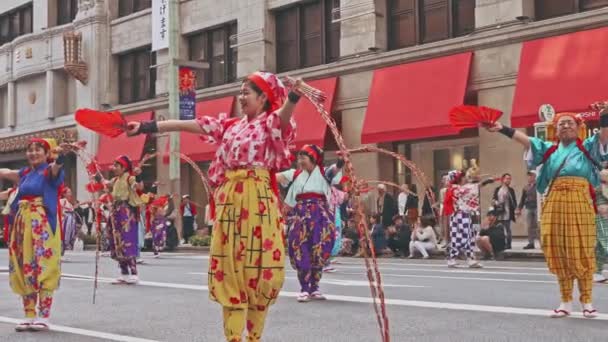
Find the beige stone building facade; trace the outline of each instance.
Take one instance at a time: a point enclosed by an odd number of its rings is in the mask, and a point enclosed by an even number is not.
[[[197,101],[202,102],[197,114],[205,114],[207,101],[236,96],[242,78],[255,70],[268,70],[312,80],[337,78],[332,111],[349,146],[361,146],[366,121],[381,113],[367,105],[380,69],[472,52],[462,102],[494,107],[504,111],[503,122],[510,123],[524,42],[604,27],[608,21],[608,1],[600,0],[268,0],[179,0],[180,59],[209,62],[210,69],[198,72]],[[0,167],[18,167],[24,163],[23,140],[33,134],[88,140],[90,152],[96,154],[107,141],[76,126],[72,115],[77,108],[113,108],[127,115],[144,113],[161,119],[168,116],[167,77],[168,53],[166,49],[152,52],[152,0],[6,0],[0,2],[0,92]],[[377,145],[403,154],[417,164],[435,182],[444,171],[463,166],[463,160],[478,158],[484,174],[512,173],[518,194],[526,180],[521,148],[505,143],[504,139],[476,130],[443,136],[432,135],[413,139],[406,134],[383,141],[381,134]],[[374,154],[354,155],[355,167],[362,178],[400,182],[417,182],[395,160]],[[82,60],[86,66],[86,81],[77,80],[64,51],[64,34],[78,31],[81,35]],[[205,204],[205,197],[196,174],[185,163],[182,169],[182,193],[191,193],[197,203]],[[77,190],[79,199],[85,198],[84,185],[88,181],[82,166],[73,159],[68,165],[69,183]],[[165,151],[168,140],[166,136],[148,138],[132,151],[134,159],[141,157],[141,151]],[[160,159],[145,168],[148,181],[158,178],[162,192],[168,178],[168,166]],[[423,120],[423,116],[442,116],[446,122],[447,113],[408,114],[411,103],[401,103],[404,115],[395,119],[395,126]],[[440,101],[446,94],[430,92],[418,98],[419,106]],[[327,150],[333,150],[335,143],[323,131],[304,134],[320,135]],[[428,78],[453,82],[447,75],[429,73]],[[238,105],[228,100],[227,109],[238,115]],[[490,189],[484,189],[482,203],[488,203]],[[517,224],[514,234],[523,236],[524,228]],[[209,156],[196,158],[204,168]],[[298,116],[300,126],[310,117]],[[120,154],[112,145],[106,149]]]

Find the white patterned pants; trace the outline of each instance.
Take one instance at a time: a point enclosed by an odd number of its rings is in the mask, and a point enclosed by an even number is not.
[[[450,218],[450,237],[451,239],[449,255],[449,260],[455,259],[463,251],[469,259],[473,259],[474,255],[475,239],[476,233],[472,226],[471,216],[467,213],[461,212],[460,211],[453,214]]]

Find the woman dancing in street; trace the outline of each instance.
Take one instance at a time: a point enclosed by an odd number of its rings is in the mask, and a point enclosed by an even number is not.
[[[215,214],[209,268],[209,297],[223,306],[224,330],[227,341],[242,341],[242,333],[246,325],[248,332],[248,341],[260,341],[269,308],[275,301],[284,282],[284,260],[283,221],[280,211],[275,172],[290,167],[291,155],[288,148],[294,139],[295,124],[292,120],[292,113],[301,95],[301,81],[297,81],[289,96],[282,83],[273,73],[257,72],[244,79],[238,99],[245,117],[229,119],[223,114],[219,118],[204,117],[188,121],[177,120],[136,122],[129,123],[129,134],[185,131],[202,135],[204,141],[219,145],[215,158],[209,170],[209,179],[215,189],[211,209]]]
[[[121,274],[112,284],[137,284],[139,281],[136,260],[139,248],[138,239],[139,231],[139,214],[138,210],[142,203],[140,196],[136,192],[142,188],[139,172],[137,177],[133,175],[134,170],[132,162],[127,156],[121,155],[115,161],[112,170],[115,176],[108,184],[112,191],[112,198],[113,202],[108,227],[111,257],[118,262]]]
[[[54,152],[63,153],[62,148],[57,148],[54,140],[34,138],[27,145],[26,156],[29,166],[18,170],[0,169],[0,178],[19,184],[17,196],[10,207],[15,216],[10,230],[9,261],[9,280],[12,291],[21,296],[25,313],[25,320],[16,326],[16,332],[48,330],[54,291],[59,287],[60,273],[61,240],[57,217],[59,190],[64,180],[63,166],[65,159],[61,153],[55,160]],[[38,313],[35,309],[38,304]]]
[[[152,245],[155,258],[159,258],[162,251],[164,250],[167,236],[167,228],[169,223],[165,216],[165,211],[169,200],[168,196],[161,196],[156,199],[150,204],[151,212],[151,218],[150,229],[152,236]]]
[[[330,184],[324,175],[323,166],[323,152],[317,145],[305,145],[298,153],[298,169],[290,169],[277,175],[280,184],[291,184],[284,202],[291,208],[287,217],[287,223],[289,227],[288,240],[288,250],[292,266],[297,272],[302,292],[297,297],[297,302],[307,302],[311,300],[322,300],[326,299],[319,290],[319,285],[322,275],[323,267],[330,258],[335,239],[335,231],[334,216],[329,207],[332,190]]]
[[[61,197],[60,202],[62,213],[62,231],[63,235],[62,248],[62,260],[66,261],[64,256],[66,250],[73,250],[78,231],[81,227],[81,220],[79,216],[75,211],[74,205],[75,203],[71,189],[68,187],[62,187],[62,199]]]
[[[577,280],[584,317],[593,318],[597,315],[592,303],[593,274],[595,270],[596,226],[596,215],[594,209],[594,189],[600,185],[599,171],[601,162],[607,159],[606,146],[608,142],[608,111],[602,110],[600,117],[600,132],[582,140],[587,131],[582,121],[575,113],[560,113],[555,115],[550,128],[556,132],[558,144],[532,137],[498,122],[487,128],[492,132],[498,132],[524,146],[529,169],[541,168],[537,183],[538,192],[546,196],[542,209],[541,220],[541,236],[542,248],[550,271],[557,276],[561,295],[561,305],[551,313],[551,317],[557,318],[569,316],[572,310],[572,299],[574,280]]]
[[[448,176],[451,182],[451,186],[448,190],[445,201],[444,208],[449,213],[450,231],[450,245],[448,259],[448,267],[452,268],[457,267],[456,259],[461,252],[465,253],[467,257],[467,263],[470,268],[481,268],[482,266],[476,259],[474,254],[475,242],[477,233],[474,227],[474,219],[480,215],[480,208],[479,197],[480,187],[493,182],[493,180],[487,180],[483,182],[479,183],[479,169],[473,159],[472,165],[465,173],[461,171],[451,171]]]

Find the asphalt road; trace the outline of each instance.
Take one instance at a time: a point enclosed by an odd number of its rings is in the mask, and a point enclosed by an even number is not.
[[[558,303],[558,290],[554,277],[547,272],[543,262],[487,262],[482,270],[463,268],[451,270],[440,260],[429,261],[398,259],[381,259],[380,263],[386,293],[392,341],[535,341],[608,341],[608,314],[593,320],[583,319],[579,312],[566,319],[551,319],[546,316]],[[160,259],[152,259],[150,254],[144,254],[146,265],[140,265],[141,284],[136,286],[116,286],[108,283],[117,273],[117,268],[110,258],[102,258],[100,265],[101,282],[97,294],[97,304],[92,304],[94,264],[94,252],[68,253],[71,261],[64,263],[61,288],[56,294],[52,316],[53,330],[46,333],[16,333],[13,326],[22,316],[20,299],[11,292],[8,283],[6,249],[0,251],[0,341],[56,341],[60,342],[113,341],[138,342],[165,341],[223,341],[220,306],[208,300],[206,284],[207,256],[194,254],[166,254]],[[370,301],[370,292],[362,260],[345,258],[337,266],[339,272],[323,276],[322,289],[330,299],[325,302],[297,303],[294,298],[299,289],[294,273],[290,268],[280,300],[271,310],[263,341],[315,342],[380,341],[379,331]],[[596,285],[594,289],[595,304],[599,310],[608,312],[608,285]]]

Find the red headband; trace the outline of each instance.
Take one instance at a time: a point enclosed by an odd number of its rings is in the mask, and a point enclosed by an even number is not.
[[[271,106],[270,112],[273,112],[280,107],[276,100],[273,92],[269,84],[265,81],[263,77],[255,73],[250,75],[249,75],[247,79],[254,83],[266,95]]]
[[[38,138],[33,138],[29,140],[28,146],[34,143],[40,144],[46,151],[50,151],[51,147],[49,143],[49,142],[44,139]]]
[[[128,161],[126,156],[119,156],[115,161],[121,165],[125,170],[130,171],[131,169]]]
[[[570,112],[557,113],[553,120],[554,125],[557,125],[558,122],[561,118],[566,117],[571,117],[579,126],[582,122],[582,120],[576,113]]]
[[[318,165],[322,163],[321,157],[317,150],[312,147],[312,145],[306,145],[302,147],[301,151],[304,152],[314,159],[314,163]]]

